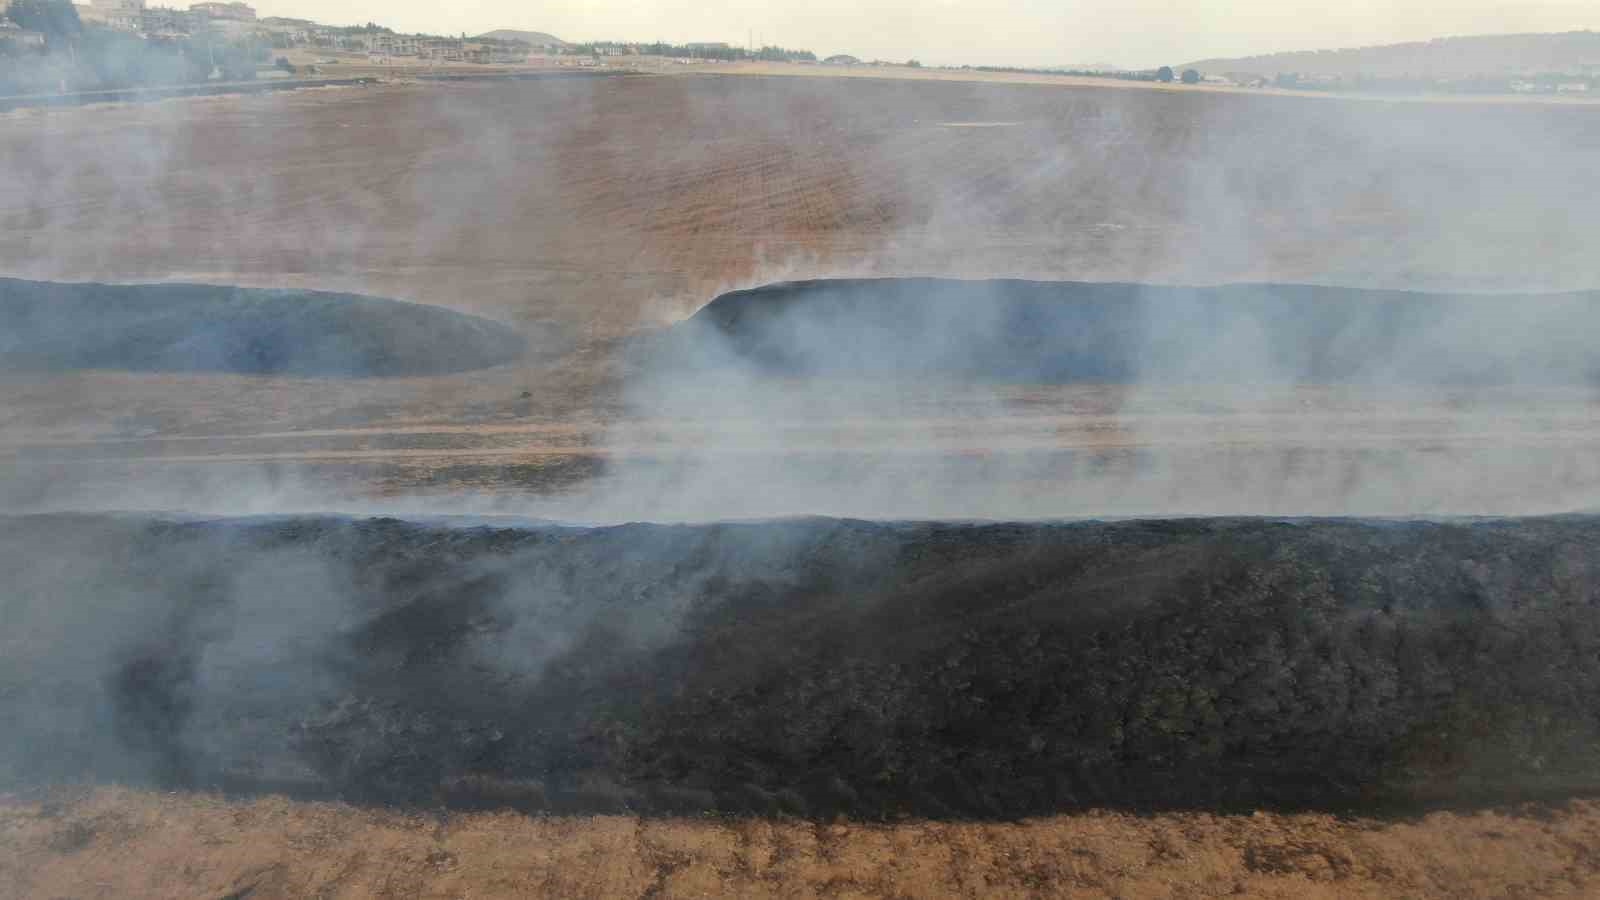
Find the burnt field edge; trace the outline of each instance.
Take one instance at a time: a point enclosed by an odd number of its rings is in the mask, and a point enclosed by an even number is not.
[[[1202,519],[963,524],[810,519],[704,525],[573,526],[308,517],[233,520],[66,514],[0,518],[0,560],[15,574],[4,600],[8,647],[0,667],[0,784],[29,785],[88,779],[391,803],[549,811],[1007,818],[1088,808],[1399,810],[1593,794],[1600,781],[1600,577],[1594,551],[1600,516],[1458,520]]]

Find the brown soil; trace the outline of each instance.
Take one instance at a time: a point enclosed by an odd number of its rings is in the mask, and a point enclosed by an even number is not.
[[[104,788],[0,799],[0,897],[249,897],[253,900],[311,897],[851,897],[1392,898],[1584,897],[1600,890],[1600,806],[1593,802],[1460,813],[1441,812],[1410,820],[1343,819],[1328,815],[1077,815],[1002,824],[808,822],[756,819],[653,820],[627,816],[548,818],[501,814],[405,813],[271,798],[241,801],[202,795],[163,795]]]

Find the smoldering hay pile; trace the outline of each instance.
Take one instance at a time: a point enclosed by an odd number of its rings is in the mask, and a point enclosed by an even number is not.
[[[1600,325],[1600,292],[1497,294],[1445,293],[1266,283],[1191,287],[1125,283],[879,278],[782,282],[720,295],[652,349],[651,363],[703,372],[735,365],[756,373],[792,376],[821,375],[1060,382],[1345,383],[1376,385],[1590,385],[1600,383],[1600,351],[1589,337]]]
[[[0,519],[0,563],[8,573],[0,670],[0,780],[6,784],[91,778],[382,801],[502,806],[534,810],[969,816],[1010,816],[1090,806],[1248,808],[1259,805],[1346,808],[1419,801],[1490,799],[1600,789],[1600,518],[1585,517],[1447,522],[1231,519],[1035,524],[919,524],[810,519],[737,524],[576,528],[551,525],[328,518],[177,520],[140,516],[56,515]]]
[[[1497,294],[1413,291],[1267,283],[1208,286],[913,278],[790,281],[723,294],[674,327],[635,342],[629,391],[643,424],[619,423],[612,437],[623,452],[649,444],[658,428],[686,425],[678,457],[617,454],[607,474],[619,489],[600,495],[593,516],[611,522],[627,516],[672,520],[818,514],[865,518],[1021,518],[1251,514],[1305,516],[1530,515],[1600,508],[1600,438],[1592,406],[1600,376],[1600,292]]]

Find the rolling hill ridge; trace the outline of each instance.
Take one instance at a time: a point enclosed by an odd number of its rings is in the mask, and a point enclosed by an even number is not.
[[[1271,76],[1281,72],[1328,76],[1427,77],[1443,78],[1554,72],[1600,71],[1600,31],[1447,37],[1428,41],[1344,49],[1288,52],[1245,57],[1204,59],[1187,64],[1181,68],[1194,68],[1205,74],[1246,73]]]
[[[510,29],[498,29],[477,36],[477,40],[520,41],[536,47],[544,46],[565,47],[568,43],[548,33]]]

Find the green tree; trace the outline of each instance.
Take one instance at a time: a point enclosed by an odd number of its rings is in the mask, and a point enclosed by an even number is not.
[[[1174,70],[1169,66],[1163,66],[1157,71],[1156,78],[1159,82],[1166,83],[1171,83],[1174,79]]]
[[[83,27],[76,8],[70,0],[13,0],[6,14],[20,28],[45,34],[47,44],[52,48],[63,45],[70,46],[76,44],[82,36]]]
[[[1182,73],[1181,80],[1183,84],[1190,85],[1198,84],[1201,80],[1201,74],[1196,70],[1191,68],[1186,70]]]

